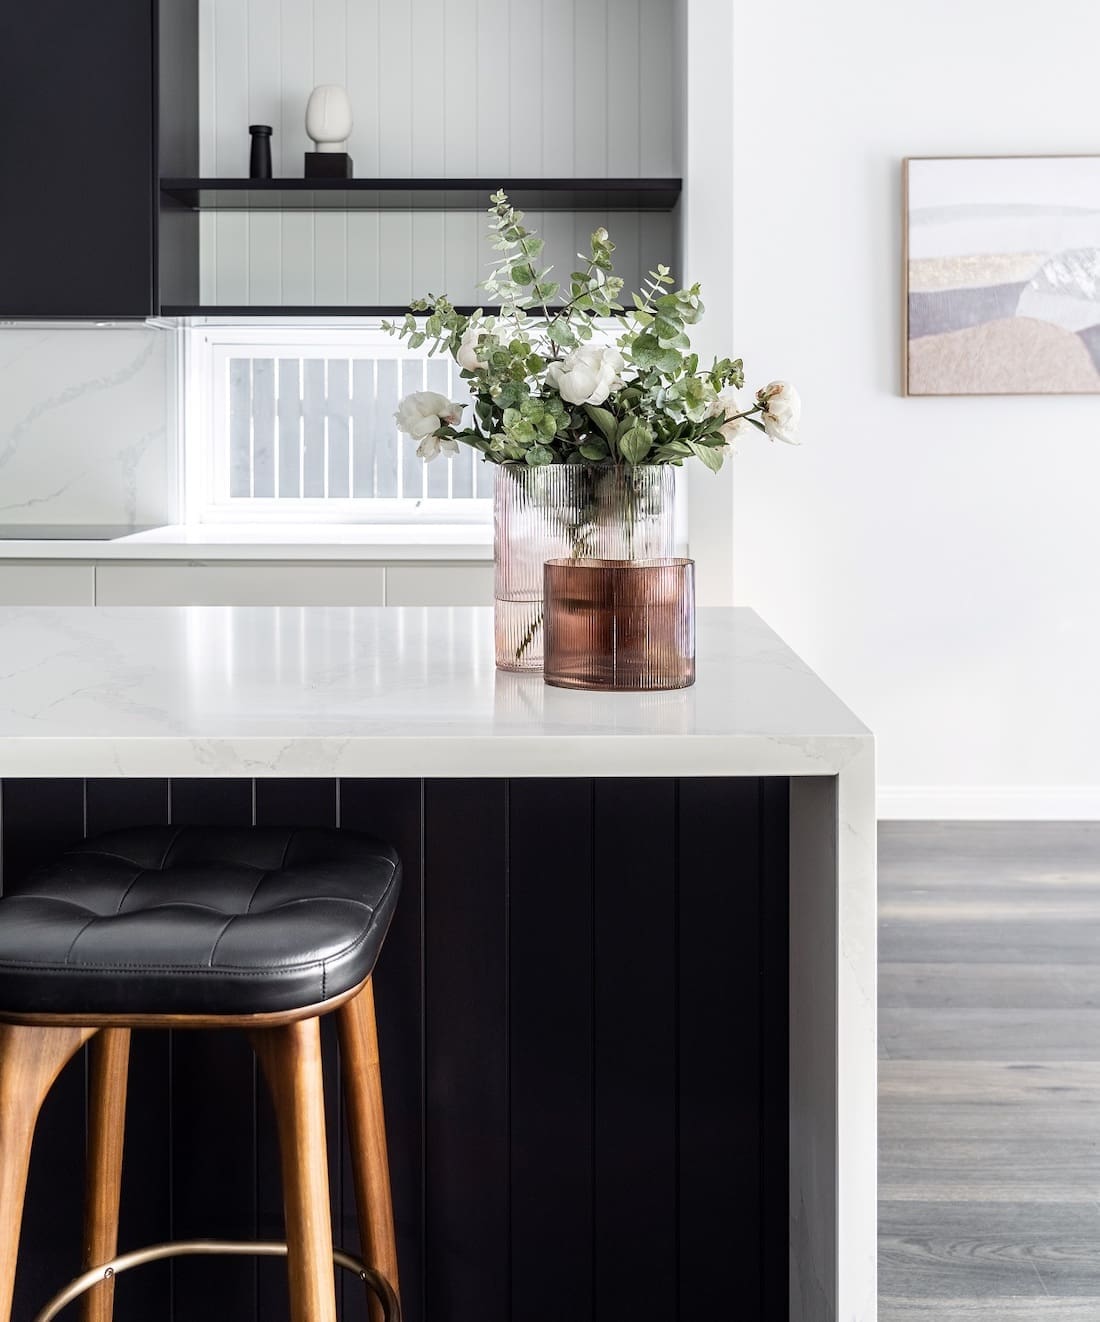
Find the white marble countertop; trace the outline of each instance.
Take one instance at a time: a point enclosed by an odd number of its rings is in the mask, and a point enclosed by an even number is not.
[[[0,560],[135,561],[353,561],[400,562],[411,561],[490,562],[493,557],[493,530],[489,523],[415,527],[377,524],[197,525],[168,525],[107,540],[29,537],[14,536],[11,527],[0,541]]]
[[[480,608],[38,607],[0,609],[0,776],[305,776],[834,775],[871,743],[867,729],[752,611],[700,611],[697,685],[684,691],[646,694],[581,693],[548,688],[537,675],[500,674],[494,669],[492,611]]]

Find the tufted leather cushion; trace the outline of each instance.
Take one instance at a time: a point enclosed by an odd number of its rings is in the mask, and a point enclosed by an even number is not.
[[[400,888],[400,863],[392,848],[369,836],[343,830],[259,828],[147,827],[119,831],[88,840],[34,873],[0,897],[0,1012],[85,1014],[252,1014],[302,1008],[324,1002],[357,985],[373,971]]]

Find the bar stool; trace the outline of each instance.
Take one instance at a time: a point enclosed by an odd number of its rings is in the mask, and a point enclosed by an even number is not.
[[[0,899],[0,1322],[10,1322],[22,1214],[34,1128],[41,1105],[67,1061],[88,1041],[92,1045],[83,1274],[45,1307],[36,1322],[47,1322],[85,1291],[83,1322],[111,1322],[114,1278],[124,1270],[158,1259],[205,1252],[286,1255],[293,1322],[336,1322],[334,1263],[357,1271],[372,1293],[372,1316],[391,1322],[399,1320],[397,1265],[371,976],[400,891],[401,869],[394,850],[369,836],[347,831],[264,828],[151,827],[119,831],[90,840],[40,868]],[[274,1099],[281,1155],[287,1244],[236,1244],[207,1241],[157,1245],[116,1258],[130,1029],[245,1029]],[[330,1215],[319,1020],[331,1012],[337,1017],[363,1261],[334,1250]]]

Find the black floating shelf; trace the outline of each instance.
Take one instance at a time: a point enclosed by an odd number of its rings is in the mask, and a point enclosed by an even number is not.
[[[289,306],[235,305],[163,305],[160,311],[161,317],[259,317],[299,318],[370,317],[402,317],[411,309],[406,305],[330,305],[326,306],[308,305]],[[473,305],[456,307],[457,312],[468,314],[475,310]],[[482,309],[488,314],[499,314],[499,308],[486,304]],[[541,315],[542,308],[532,308],[530,315]],[[560,311],[560,306],[554,305],[547,310],[553,313]]]
[[[680,178],[519,179],[510,181],[467,179],[278,179],[166,178],[160,181],[161,197],[190,210],[267,211],[352,211],[483,211],[489,208],[489,195],[503,186],[513,204],[525,210],[552,211],[670,211],[682,192]]]

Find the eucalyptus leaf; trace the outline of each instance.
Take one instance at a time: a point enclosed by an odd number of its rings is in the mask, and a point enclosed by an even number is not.
[[[643,369],[654,365],[662,354],[662,350],[656,335],[644,333],[635,338],[631,352],[632,361],[638,367]]]
[[[557,345],[566,348],[574,347],[577,342],[577,337],[572,327],[563,319],[558,319],[551,323],[547,328],[548,337]]]

